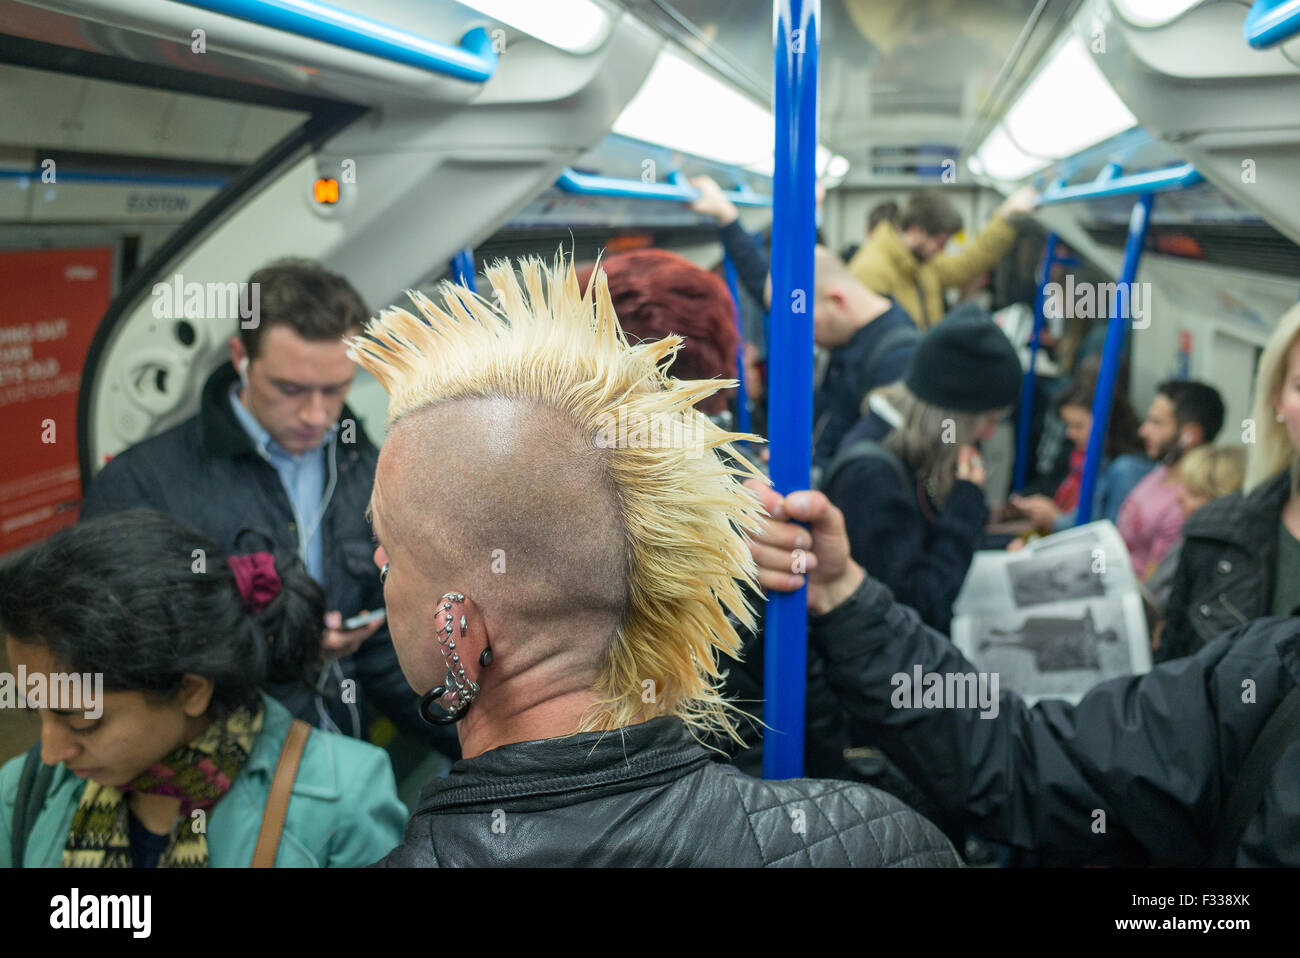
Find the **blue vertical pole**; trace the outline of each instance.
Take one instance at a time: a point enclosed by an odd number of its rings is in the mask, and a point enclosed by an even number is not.
[[[771,475],[776,490],[784,495],[810,486],[813,367],[814,216],[815,158],[817,131],[820,0],[774,0],[775,17],[773,110],[775,123],[774,192],[771,275],[772,279],[771,338],[768,342],[769,435],[771,440]],[[807,600],[806,587],[794,593],[774,593],[768,596],[765,624],[765,721],[769,727],[764,736],[763,773],[767,779],[802,776],[805,708]]]
[[[1029,448],[1035,391],[1036,359],[1040,345],[1040,336],[1044,319],[1045,291],[1056,256],[1058,237],[1055,232],[1048,234],[1038,277],[1032,333],[1029,343],[1028,369],[1023,379],[1018,426],[1014,473],[1012,487],[1013,491],[1020,492],[1025,487],[1030,452]]]
[[[472,249],[465,248],[458,251],[450,261],[450,265],[453,281],[467,287],[471,290],[477,291]]]
[[[747,433],[751,431],[751,421],[745,372],[745,353],[746,339],[741,307],[741,303],[738,285],[738,274],[730,255],[724,257],[724,273],[732,301],[735,324],[740,336],[736,359],[737,379],[737,414],[736,427],[739,432]]]
[[[1154,193],[1139,194],[1131,215],[1123,265],[1117,292],[1114,311],[1109,322],[1092,410],[1092,422],[1080,487],[1076,526],[1091,521],[1094,490],[1107,434],[1114,389],[1125,338],[1130,320],[1131,288],[1135,278],[1148,229]]]

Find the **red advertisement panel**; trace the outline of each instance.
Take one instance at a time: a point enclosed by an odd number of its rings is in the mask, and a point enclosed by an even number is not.
[[[112,248],[0,252],[0,398],[0,544],[0,555],[33,543],[76,521],[82,494],[77,455],[76,415],[83,364],[94,333],[110,302]]]

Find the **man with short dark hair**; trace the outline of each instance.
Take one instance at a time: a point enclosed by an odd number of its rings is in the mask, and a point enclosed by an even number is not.
[[[425,741],[455,754],[455,743],[448,735],[434,734],[417,719],[415,698],[402,679],[384,620],[344,630],[343,617],[383,608],[382,590],[370,562],[370,533],[364,514],[379,453],[345,402],[356,371],[342,337],[360,331],[369,317],[365,302],[345,279],[308,260],[285,259],[258,270],[249,279],[259,292],[256,321],[229,339],[230,360],[207,377],[196,416],[115,456],[86,491],[82,519],[133,507],[157,508],[200,528],[232,552],[236,535],[245,527],[256,528],[301,555],[309,572],[324,586],[330,611],[322,624],[324,649],[329,662],[315,688],[287,685],[268,690],[299,717],[320,728],[366,738],[366,699]]]
[[[1218,392],[1207,384],[1192,381],[1170,380],[1160,384],[1139,432],[1149,457],[1159,464],[1136,485],[1121,506],[1116,524],[1128,548],[1135,572],[1145,580],[1179,539],[1186,516],[1179,502],[1180,483],[1174,468],[1185,454],[1195,448],[1213,441],[1223,424],[1224,407]]]
[[[964,285],[991,268],[1010,250],[1017,233],[1009,218],[1032,211],[1038,203],[1038,193],[1028,186],[1006,198],[986,227],[958,254],[943,253],[952,236],[962,230],[962,218],[950,200],[934,190],[911,195],[896,224],[888,219],[881,219],[849,264],[849,269],[867,288],[896,300],[923,331],[939,322],[946,310],[943,290]]]

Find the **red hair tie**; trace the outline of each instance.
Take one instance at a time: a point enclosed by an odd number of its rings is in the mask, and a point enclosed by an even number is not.
[[[231,556],[227,560],[245,605],[252,613],[257,614],[267,607],[280,591],[281,579],[274,566],[274,555],[269,552],[259,552],[251,554]]]

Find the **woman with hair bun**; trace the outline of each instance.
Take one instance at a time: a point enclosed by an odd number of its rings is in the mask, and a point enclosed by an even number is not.
[[[319,656],[324,594],[295,556],[264,551],[224,558],[216,541],[160,512],[136,509],[76,524],[0,566],[0,627],[12,669],[24,679],[28,706],[40,712],[41,743],[0,769],[0,866],[128,867],[361,866],[380,858],[399,842],[407,812],[397,799],[391,766],[384,751],[357,740],[313,731],[260,689],[267,683],[306,679]],[[55,700],[60,678],[72,674],[95,679],[81,684],[81,702]],[[273,795],[272,781],[292,787],[286,806]]]

